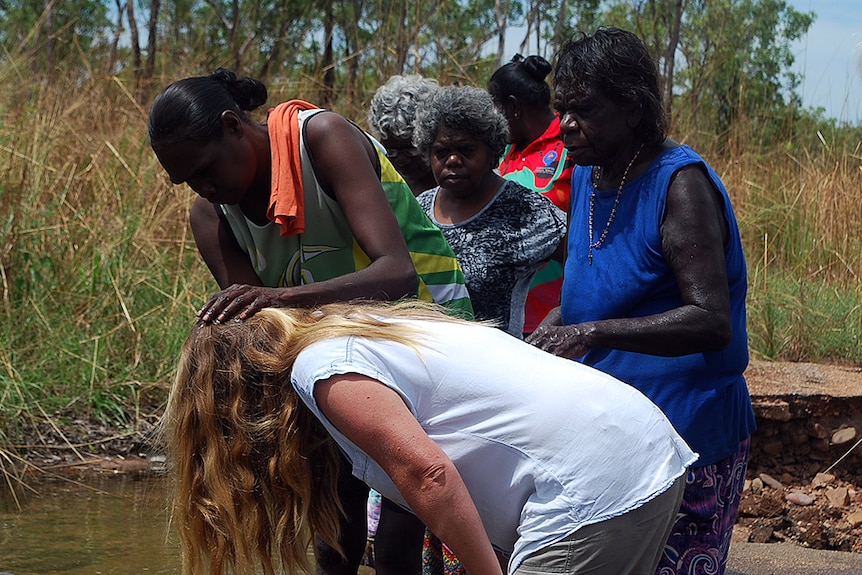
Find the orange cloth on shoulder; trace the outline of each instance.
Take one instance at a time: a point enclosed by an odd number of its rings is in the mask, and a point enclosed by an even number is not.
[[[299,111],[317,109],[317,106],[301,100],[291,100],[268,110],[267,123],[270,142],[272,163],[271,172],[271,192],[267,214],[268,219],[279,224],[281,237],[303,233],[305,224],[304,213],[304,196],[301,165],[300,146],[300,132],[298,116]]]

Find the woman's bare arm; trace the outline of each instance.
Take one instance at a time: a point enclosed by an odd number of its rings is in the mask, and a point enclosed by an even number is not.
[[[224,289],[233,284],[261,285],[261,281],[254,270],[248,257],[238,245],[228,225],[219,218],[214,205],[199,195],[192,206],[190,213],[190,224],[198,250],[220,288]]]
[[[398,394],[378,381],[358,374],[343,374],[316,383],[314,395],[318,406],[336,428],[379,464],[389,476],[411,508],[430,530],[449,546],[471,575],[502,575],[502,570],[472,499],[460,475],[451,460],[428,436]]]

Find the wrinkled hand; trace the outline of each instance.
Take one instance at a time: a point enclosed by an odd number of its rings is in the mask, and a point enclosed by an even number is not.
[[[535,331],[526,338],[527,342],[545,351],[564,358],[573,359],[581,357],[587,353],[589,349],[584,340],[582,332],[577,325],[560,326],[556,325],[540,325]]]
[[[211,297],[198,312],[198,318],[205,323],[221,323],[233,319],[240,321],[247,319],[265,307],[275,307],[279,306],[278,289],[258,286],[239,284],[234,284]]]

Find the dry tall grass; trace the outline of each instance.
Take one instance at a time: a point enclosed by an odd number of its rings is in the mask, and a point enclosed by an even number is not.
[[[74,411],[122,420],[129,406],[140,405],[141,396],[169,381],[179,343],[193,320],[195,307],[212,286],[197,260],[186,222],[191,192],[169,185],[149,148],[146,136],[147,104],[135,100],[122,82],[110,77],[78,84],[30,85],[12,69],[0,70],[0,84],[6,86],[0,118],[0,269],[3,323],[0,339],[0,405],[4,405],[2,425],[16,425],[20,414],[32,414],[35,401],[53,414],[74,406]]]
[[[731,193],[739,219],[749,265],[749,327],[753,353],[767,358],[797,361],[832,361],[862,364],[862,351],[859,344],[862,330],[862,219],[859,212],[862,207],[862,130],[841,131],[831,143],[816,129],[765,154],[749,150],[731,158],[721,158],[715,162]]]

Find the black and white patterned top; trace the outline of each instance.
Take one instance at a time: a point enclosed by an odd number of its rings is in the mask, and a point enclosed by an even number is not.
[[[439,188],[428,190],[417,197],[419,202],[432,221],[440,228],[453,250],[464,272],[466,283],[477,320],[497,320],[501,328],[518,337],[522,337],[525,302],[529,288],[536,271],[546,262],[557,248],[566,231],[566,215],[547,198],[513,181],[507,180],[495,196],[478,214],[458,224],[442,224],[434,216],[434,206]]]

